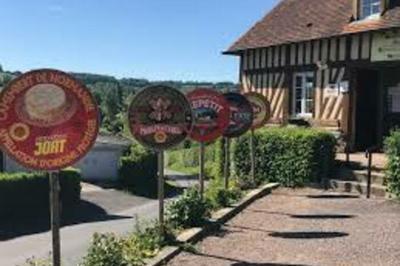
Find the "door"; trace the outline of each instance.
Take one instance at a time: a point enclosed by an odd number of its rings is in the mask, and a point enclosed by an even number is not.
[[[293,116],[296,118],[311,118],[313,114],[314,106],[314,72],[301,72],[294,74],[293,87],[293,97],[292,104]]]
[[[356,131],[355,146],[358,151],[365,151],[367,148],[378,145],[378,121],[379,91],[379,72],[375,70],[365,69],[361,69],[357,71],[356,100]]]

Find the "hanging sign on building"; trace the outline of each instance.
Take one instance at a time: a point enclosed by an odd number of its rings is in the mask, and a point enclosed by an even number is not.
[[[189,103],[185,96],[180,91],[170,87],[161,85],[155,85],[147,88],[138,93],[134,98],[131,103],[128,111],[128,115],[130,130],[135,139],[144,146],[157,150],[162,150],[170,148],[182,142],[190,133],[192,126],[192,111]]]
[[[229,124],[230,112],[229,104],[225,99],[223,95],[216,91],[211,89],[204,89],[200,88],[190,92],[187,96],[192,108],[194,120],[193,121],[193,127],[190,136],[190,138],[199,142],[209,142],[215,140],[222,135],[224,131]]]
[[[371,61],[396,61],[400,60],[400,31],[396,30],[392,30],[394,31],[378,32],[373,33],[372,42],[371,57]]]
[[[13,159],[25,167],[37,170],[59,170],[75,163],[86,154],[95,142],[99,127],[99,117],[97,105],[89,90],[72,76],[58,70],[42,69],[29,72],[13,80],[0,94],[0,139],[3,150],[9,154]]]
[[[238,137],[243,134],[251,128],[253,121],[253,110],[251,105],[249,101],[242,95],[238,93],[225,93],[224,96],[228,102],[230,106],[230,121],[229,125],[224,132],[223,136],[230,138]]]
[[[244,95],[251,104],[253,111],[253,120],[252,129],[256,129],[261,127],[265,125],[270,118],[271,114],[270,105],[267,99],[261,94],[253,92],[251,92]]]

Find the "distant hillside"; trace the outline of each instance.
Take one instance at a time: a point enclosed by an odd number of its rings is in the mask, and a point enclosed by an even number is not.
[[[124,116],[128,104],[136,92],[145,87],[154,84],[163,84],[171,86],[181,90],[184,92],[191,90],[197,87],[207,87],[216,89],[222,92],[227,90],[232,91],[237,89],[237,84],[230,82],[219,82],[215,83],[209,82],[183,81],[150,81],[146,79],[126,78],[118,79],[112,76],[86,73],[70,73],[73,75],[84,83],[92,92],[95,97],[100,108],[102,120],[102,130],[109,133],[120,134],[124,133]],[[0,64],[0,88],[5,86],[12,79],[22,74],[22,73],[18,71],[12,72],[4,70]]]
[[[185,81],[175,81],[171,80],[163,81],[150,81],[146,79],[128,78],[117,79],[113,76],[87,73],[77,73],[71,72],[72,76],[73,75],[91,88],[95,88],[99,83],[101,84],[108,83],[113,84],[117,84],[123,88],[121,89],[126,89],[131,92],[153,84],[163,84],[171,86],[180,89],[184,91],[191,90],[197,87],[208,87],[217,89],[223,91],[228,90],[232,91],[237,89],[237,84],[230,82],[215,82],[217,83],[209,82]],[[0,87],[4,86],[12,79],[17,76],[23,73],[19,71],[14,71],[14,72],[3,70],[0,64]]]

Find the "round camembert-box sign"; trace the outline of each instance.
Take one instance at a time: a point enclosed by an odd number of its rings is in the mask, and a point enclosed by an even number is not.
[[[184,95],[179,91],[170,87],[161,85],[157,85],[146,88],[137,94],[132,101],[129,108],[128,115],[131,133],[138,142],[149,148],[157,150],[163,150],[168,149],[179,144],[187,137],[191,130],[192,126],[192,111],[189,103]]]
[[[61,71],[48,69],[41,69],[26,73],[13,80],[0,94],[0,142],[3,148],[12,158],[25,167],[37,170],[58,170],[72,165],[85,155],[93,145],[98,134],[99,124],[97,104],[87,88],[73,77]]]
[[[229,125],[230,111],[229,105],[222,94],[214,90],[210,89],[199,88],[188,93],[187,97],[192,107],[194,119],[193,126],[190,136],[193,140],[200,142],[208,142],[213,141],[222,135],[227,126]]]
[[[270,105],[267,99],[261,94],[255,92],[252,92],[245,94],[245,96],[252,106],[253,110],[253,120],[252,129],[257,129],[265,125],[270,118],[271,113],[270,106]]]
[[[224,94],[225,99],[227,100],[230,106],[230,121],[229,125],[224,132],[224,136],[230,138],[239,137],[251,128],[253,120],[253,112],[252,107],[249,101],[242,94],[230,92]]]

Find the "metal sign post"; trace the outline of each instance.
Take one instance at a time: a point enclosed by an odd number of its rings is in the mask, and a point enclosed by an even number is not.
[[[226,137],[224,138],[225,142],[225,152],[224,169],[224,185],[225,189],[228,189],[229,187],[230,165],[230,139]]]
[[[164,150],[158,151],[158,190],[159,210],[159,219],[160,231],[160,235],[163,236],[165,235],[164,214],[164,151],[162,151]]]
[[[60,205],[59,207],[60,199],[60,191],[59,176],[57,172],[50,171],[49,174],[50,199],[50,207],[51,221],[52,243],[52,265],[56,266],[60,266],[61,264],[60,238]]]
[[[205,151],[205,144],[204,142],[200,142],[199,159],[199,186],[200,194],[201,198],[203,198],[204,190],[204,163]]]
[[[250,171],[252,181],[254,186],[256,186],[255,169],[255,157],[254,140],[254,129],[251,129],[250,142],[250,150],[251,168],[251,173]]]

